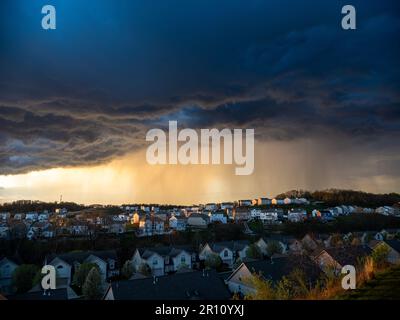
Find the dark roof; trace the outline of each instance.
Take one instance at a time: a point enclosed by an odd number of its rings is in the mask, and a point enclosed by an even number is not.
[[[398,240],[385,240],[385,241],[391,248],[400,253],[400,241]]]
[[[215,271],[209,271],[205,272],[197,271],[199,272],[177,273],[172,275],[164,276],[156,278],[156,282],[154,284],[154,278],[149,278],[116,282],[112,283],[112,290],[115,300],[198,300],[225,300],[232,297],[223,282]]]
[[[248,240],[239,240],[235,241],[228,241],[211,243],[209,244],[212,250],[216,252],[220,252],[226,248],[230,249],[232,251],[239,251],[243,249],[247,246],[251,244],[250,243]]]
[[[290,243],[295,240],[296,240],[296,238],[292,236],[288,235],[274,234],[270,234],[269,236],[265,237],[263,237],[264,242],[274,241],[281,242],[284,244]]]
[[[260,274],[266,279],[275,282],[281,281],[282,277],[289,275],[294,269],[298,269],[304,272],[308,281],[315,282],[318,278],[320,276],[321,272],[314,262],[306,256],[300,255],[298,256],[282,256],[272,259],[249,262],[244,263],[250,272]]]
[[[196,251],[191,247],[189,246],[160,246],[162,247],[141,248],[138,249],[141,256],[146,259],[150,257],[153,253],[156,253],[164,257],[168,256],[170,257],[174,257],[181,253],[182,251],[186,251],[187,253],[191,254]]]
[[[15,256],[11,257],[5,256],[0,256],[0,262],[2,262],[4,258],[5,259],[6,259],[15,264],[18,265],[22,264],[22,263],[21,259]]]
[[[115,250],[107,250],[103,251],[91,251],[73,252],[55,255],[48,256],[47,258],[48,262],[50,262],[55,258],[57,257],[68,263],[72,265],[76,261],[81,263],[91,255],[97,256],[98,257],[107,262],[108,259],[112,259],[116,261],[117,261],[117,255]]]
[[[67,288],[62,288],[58,289],[47,291],[45,295],[44,296],[43,291],[27,292],[27,293],[11,295],[7,297],[10,300],[68,300],[68,295]]]
[[[342,266],[347,265],[357,265],[358,259],[370,255],[372,251],[370,247],[363,245],[358,246],[350,246],[334,248],[330,248],[324,249],[330,256]]]

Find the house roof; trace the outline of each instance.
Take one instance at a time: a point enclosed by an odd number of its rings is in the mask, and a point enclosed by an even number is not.
[[[109,259],[113,259],[113,260],[117,261],[117,255],[115,250],[107,250],[103,251],[91,251],[73,252],[56,255],[52,255],[48,257],[47,256],[48,261],[52,261],[53,259],[57,257],[71,265],[75,262],[79,262],[81,263],[85,261],[88,257],[92,255],[97,257],[105,261]]]
[[[292,236],[287,235],[275,234],[271,234],[267,237],[262,237],[263,241],[267,243],[271,241],[275,241],[284,243],[285,244],[293,242],[296,238]]]
[[[372,240],[369,245],[373,250],[377,245],[378,245],[381,243],[385,243],[394,250],[400,253],[400,241],[398,240],[385,240],[381,241],[377,240]]]
[[[230,249],[232,251],[239,251],[243,250],[246,246],[250,245],[250,242],[247,240],[238,240],[236,241],[229,241],[210,243],[209,245],[213,251],[217,252],[221,252],[222,251],[226,248]]]
[[[334,248],[328,248],[324,249],[330,256],[342,266],[347,265],[357,265],[358,259],[366,256],[371,254],[372,251],[370,247],[363,245],[358,246],[350,246]]]
[[[209,219],[208,215],[200,213],[193,213],[187,218],[202,218],[207,221],[209,220]]]
[[[190,246],[164,246],[162,247],[142,248],[138,249],[140,254],[142,258],[146,259],[150,257],[155,253],[159,255],[164,257],[167,256],[171,257],[175,257],[181,253],[183,251],[185,251],[190,254],[194,251]]]
[[[321,272],[314,262],[306,256],[282,256],[271,259],[266,260],[262,260],[250,262],[245,262],[233,272],[229,278],[231,278],[244,264],[250,272],[254,273],[261,274],[264,278],[273,282],[277,282],[281,280],[283,276],[286,276],[296,269],[299,269],[305,273],[308,280],[313,282],[317,280]]]
[[[398,240],[385,240],[385,241],[391,248],[400,253],[400,241]]]
[[[13,259],[6,257],[1,257],[0,255],[0,265],[2,265],[4,263],[8,262],[12,263],[17,266],[20,264],[15,261],[18,260],[13,258]]]
[[[67,288],[61,288],[59,289],[58,289],[47,291],[46,295],[44,295],[42,289],[41,291],[29,292],[21,294],[17,294],[6,297],[10,300],[68,300],[68,293]]]
[[[224,300],[229,299],[231,295],[221,279],[215,271],[209,271],[205,273],[200,272],[177,273],[173,275],[163,276],[155,279],[151,278],[114,282],[111,286],[115,300],[199,300]]]

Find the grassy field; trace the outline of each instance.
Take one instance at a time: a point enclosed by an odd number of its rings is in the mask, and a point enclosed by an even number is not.
[[[347,300],[395,300],[400,299],[400,267],[395,267],[391,269],[380,273],[376,275],[374,279],[367,282],[360,288],[345,294],[339,296],[338,299]]]

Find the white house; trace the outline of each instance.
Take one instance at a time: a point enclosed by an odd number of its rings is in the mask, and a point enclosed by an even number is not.
[[[212,243],[207,243],[200,248],[199,257],[200,260],[206,260],[208,256],[212,254],[217,255],[221,258],[222,262],[226,264],[230,267],[232,266],[234,262],[238,259],[243,259],[247,257],[247,251],[249,247],[249,242],[246,240],[241,240],[237,241],[231,241]]]
[[[262,260],[250,262],[245,262],[239,265],[225,281],[231,293],[235,293],[243,295],[247,295],[256,293],[256,288],[252,281],[254,274],[258,274],[265,280],[267,280],[275,284],[300,266],[301,270],[305,273],[307,278],[305,280],[307,284],[308,284],[316,280],[319,276],[320,272],[313,262],[309,259],[300,255],[289,257],[279,257],[268,260]]]
[[[207,203],[205,206],[205,210],[209,211],[213,211],[217,209],[217,205],[214,203]]]
[[[225,203],[221,203],[220,207],[222,210],[233,209],[234,205],[232,202],[223,202]]]
[[[287,244],[282,241],[275,239],[268,239],[260,238],[259,240],[255,242],[255,244],[260,250],[263,255],[268,255],[268,244],[269,242],[273,242],[277,243],[280,247],[281,254],[282,253],[286,253],[287,251]]]
[[[32,213],[27,213],[25,217],[26,220],[35,221],[39,220],[38,219],[38,213],[34,212],[30,212]]]
[[[141,253],[139,249],[137,249],[134,254],[131,261],[132,261],[132,265],[134,269],[136,272],[140,272],[142,267],[143,266],[147,266],[150,268],[151,272],[154,276],[160,276],[164,275],[164,260],[162,256],[154,252],[148,251],[150,252],[143,252]]]
[[[223,211],[214,211],[209,213],[210,221],[211,223],[215,222],[219,222],[225,224],[227,223],[227,217]]]
[[[374,250],[376,250],[379,248],[383,247],[388,249],[387,260],[389,263],[394,264],[400,264],[400,241],[398,240],[391,240],[379,241],[373,240],[375,241],[371,241],[370,247]]]
[[[300,222],[304,221],[307,217],[307,213],[305,210],[301,209],[293,209],[288,211],[288,220],[291,222]]]
[[[258,198],[257,200],[257,204],[258,206],[265,205],[271,205],[271,199],[267,198]]]
[[[5,225],[0,225],[0,239],[5,239],[9,237],[10,233],[9,227]]]
[[[4,222],[8,220],[8,218],[9,220],[11,216],[9,212],[2,212],[4,213],[0,213],[0,221],[4,221]]]
[[[251,206],[253,202],[251,201],[253,200],[239,200],[239,206]]]
[[[99,269],[102,280],[104,283],[107,279],[119,274],[118,262],[115,250],[108,250],[104,251],[96,251],[74,252],[59,255],[51,257],[49,257],[50,265],[55,267],[57,274],[57,286],[68,286],[72,283],[73,277],[73,273],[84,263],[93,263],[97,265]]]
[[[387,216],[391,215],[395,215],[394,214],[395,211],[393,207],[387,206],[383,206],[385,207],[380,207],[375,210],[376,213]]]
[[[169,228],[178,231],[182,231],[186,230],[187,223],[186,218],[177,217],[173,215],[169,220]]]
[[[12,276],[14,271],[18,268],[18,264],[17,264],[11,260],[5,257],[4,258],[0,260],[0,292],[5,293],[12,293]]]
[[[139,222],[139,236],[147,236],[160,235],[165,233],[165,222],[161,219],[157,217],[148,215],[145,216],[147,217],[142,217]]]
[[[201,261],[205,261],[211,255],[217,255],[221,258],[222,262],[228,265],[228,266],[232,266],[234,262],[234,253],[229,247],[229,246],[217,244],[208,244],[208,243],[201,247],[199,254],[199,258]]]
[[[285,198],[283,201],[284,204],[286,205],[290,205],[292,202],[293,201],[289,198]]]
[[[38,219],[40,222],[44,222],[49,220],[49,214],[47,213],[43,213],[38,216]]]
[[[199,228],[206,228],[208,225],[210,220],[208,216],[204,214],[193,213],[187,218],[187,222],[188,226]]]
[[[264,210],[254,209],[249,213],[251,213],[251,217],[254,219],[258,219],[264,222],[265,223],[273,223],[279,220],[279,211],[276,209],[270,209]]]
[[[271,200],[271,204],[274,205],[284,205],[284,200],[282,199],[275,199],[275,198]]]
[[[15,213],[13,219],[14,217],[14,220],[20,221],[24,219],[25,218],[25,214],[23,213]]]
[[[48,264],[53,266],[56,270],[57,278],[57,282],[69,286],[72,282],[72,267],[71,265],[60,258],[56,257]],[[77,264],[76,267],[80,267]]]

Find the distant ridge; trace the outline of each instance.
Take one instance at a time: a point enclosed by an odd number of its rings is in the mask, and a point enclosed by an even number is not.
[[[312,201],[322,201],[329,205],[341,205],[341,204],[362,206],[367,207],[378,207],[388,205],[400,204],[400,194],[396,193],[382,194],[377,194],[360,191],[337,189],[331,188],[325,190],[312,192],[303,190],[293,190],[277,195],[277,199],[292,198],[306,198]]]

